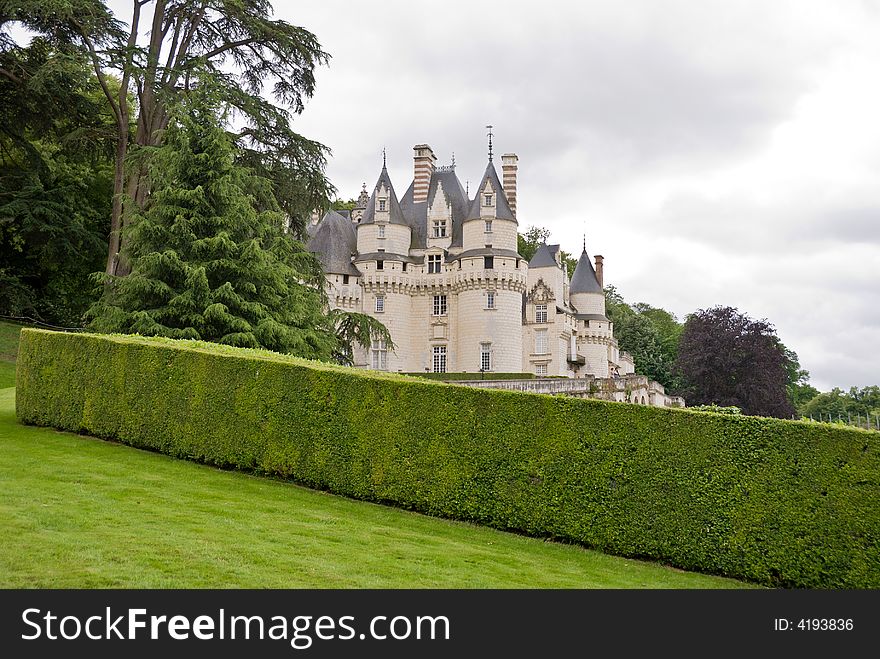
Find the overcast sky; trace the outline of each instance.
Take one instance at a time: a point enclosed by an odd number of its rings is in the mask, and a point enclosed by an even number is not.
[[[518,216],[522,230],[532,225],[548,228],[565,250],[579,254],[584,232],[589,253],[605,255],[605,278],[630,302],[644,301],[682,316],[697,309],[726,304],[774,323],[782,341],[797,353],[819,389],[880,383],[880,1],[686,0],[543,2],[469,0],[352,2],[339,0],[275,1],[276,16],[312,30],[333,58],[318,74],[317,92],[295,124],[297,131],[332,148],[328,173],[343,198],[356,197],[364,181],[370,189],[380,174],[382,148],[387,148],[389,173],[400,196],[412,180],[412,145],[428,142],[443,165],[455,154],[459,178],[472,184],[480,178],[486,164],[486,123],[494,126],[496,153],[519,154]]]

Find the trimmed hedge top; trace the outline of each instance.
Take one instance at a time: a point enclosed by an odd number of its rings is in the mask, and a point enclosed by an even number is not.
[[[622,555],[661,560],[685,569],[696,569],[777,585],[804,587],[880,587],[880,457],[877,433],[831,425],[700,412],[451,385],[398,374],[358,370],[270,353],[191,341],[24,330],[22,336],[17,379],[17,413],[23,422],[82,432],[209,463],[276,475],[337,493],[536,535],[561,538]]]

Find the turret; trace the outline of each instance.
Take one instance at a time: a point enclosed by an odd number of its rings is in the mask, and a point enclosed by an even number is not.
[[[383,161],[383,168],[357,227],[357,241],[358,261],[368,261],[383,262],[384,260],[401,261],[408,256],[411,240],[411,228],[405,219],[389,175]],[[385,264],[376,267],[382,270]]]
[[[570,282],[569,293],[570,304],[576,311],[578,316],[591,315],[605,317],[605,298],[603,290],[598,280],[589,256],[584,248]]]

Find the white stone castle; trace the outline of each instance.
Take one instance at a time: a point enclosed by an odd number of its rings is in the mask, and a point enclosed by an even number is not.
[[[595,268],[585,248],[569,281],[558,245],[542,244],[529,262],[517,253],[517,155],[503,154],[501,180],[494,166],[490,140],[489,163],[470,199],[452,165],[438,167],[431,147],[424,143],[414,147],[414,180],[400,199],[384,165],[370,196],[364,188],[354,211],[331,211],[309,227],[308,248],[320,258],[326,274],[331,307],[370,314],[389,329],[394,348],[374,340],[371,350],[355,354],[355,366],[386,371],[479,373],[484,385],[552,391],[655,405],[681,405],[683,400],[667,396],[660,385],[634,373],[633,358],[618,349],[611,322],[605,315],[602,256],[595,256]],[[540,380],[492,382],[495,373],[529,373],[541,378],[562,377],[581,381]]]

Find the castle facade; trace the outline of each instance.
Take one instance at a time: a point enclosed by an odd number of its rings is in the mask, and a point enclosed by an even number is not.
[[[591,378],[600,384],[596,388],[616,391],[610,398],[661,405],[679,404],[664,396],[661,386],[642,377],[635,379],[633,359],[618,348],[611,321],[605,315],[602,255],[591,260],[585,248],[570,279],[561,258],[559,245],[542,244],[528,263],[517,251],[517,155],[510,153],[501,156],[502,174],[499,178],[490,149],[488,165],[471,197],[462,185],[453,166],[438,166],[431,146],[422,143],[414,147],[413,180],[400,198],[384,165],[371,194],[364,188],[354,211],[330,211],[309,227],[308,248],[318,256],[326,274],[328,296],[332,307],[372,315],[389,329],[394,347],[375,340],[369,351],[355,352],[356,367],[399,372],[478,372],[490,382],[494,373],[529,373],[539,377]],[[625,380],[639,383],[637,391],[619,384]]]

